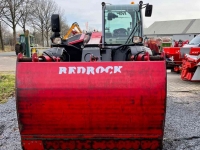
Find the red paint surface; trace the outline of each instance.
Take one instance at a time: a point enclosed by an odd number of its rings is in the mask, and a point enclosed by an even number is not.
[[[195,55],[196,56],[200,54],[200,47],[192,47],[189,54],[191,55]]]
[[[89,40],[88,44],[99,44],[101,40],[102,33],[100,32],[93,32],[91,36],[90,41]]]
[[[32,141],[28,140],[22,140],[22,147],[26,149],[24,150],[28,149],[26,150],[44,150],[43,142],[40,140],[36,140]]]
[[[182,58],[180,58],[180,48],[182,47],[163,47],[163,52],[164,50],[165,54],[168,58],[173,56],[173,59],[175,60],[173,60],[175,64],[182,64]]]
[[[148,45],[147,45],[149,48],[157,53],[159,53],[159,49],[157,44],[153,42],[154,43],[148,43]]]
[[[17,62],[16,83],[17,110],[20,133],[23,141],[34,141],[41,140],[45,148],[50,147],[64,149],[68,147],[84,148],[88,149],[93,148],[123,147],[124,144],[126,148],[131,148],[138,147],[143,149],[147,148],[154,149],[162,147],[162,142],[164,127],[166,104],[166,80],[165,61],[147,62],[109,62],[73,63],[59,62],[55,63],[41,62]],[[86,67],[91,66],[96,67],[101,66],[105,67],[110,66],[122,66],[121,73],[111,74],[104,73],[92,75],[82,74],[59,74],[59,67],[67,67],[70,66],[81,66]],[[25,150],[30,149],[24,145]]]
[[[194,74],[197,68],[197,65],[200,61],[200,57],[199,60],[197,55],[196,57],[197,53],[195,52],[198,52],[198,49],[191,49],[190,52],[191,53],[195,54],[193,55],[185,55],[185,56],[182,62],[182,66],[181,77],[182,80],[186,80],[191,81]],[[200,80],[194,80],[199,82]]]

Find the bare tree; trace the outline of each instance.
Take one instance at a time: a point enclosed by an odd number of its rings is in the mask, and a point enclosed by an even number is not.
[[[6,27],[9,27],[6,25],[2,22],[3,31],[2,29],[3,33],[2,31],[3,38],[4,40],[3,41],[5,45],[10,45],[10,47],[13,39],[12,35],[13,37],[12,32],[9,32],[11,31],[7,28]],[[4,27],[5,27],[5,28],[4,28]]]
[[[47,46],[49,46],[50,35],[49,35],[51,31],[51,15],[55,13],[56,13],[60,12],[57,10],[59,10],[57,5],[56,5],[55,1],[51,0],[48,0],[47,5],[45,12],[45,18],[44,22],[45,30],[45,35],[47,43]]]
[[[51,15],[58,12],[58,7],[54,0],[37,0],[33,2],[35,3],[33,15],[31,20],[34,27],[37,31],[41,32],[42,39],[43,43],[42,45],[44,46],[44,38],[47,43],[47,46],[49,46],[50,33],[51,27]]]
[[[1,48],[4,52],[5,48],[4,50],[4,45],[2,33],[1,20],[0,23],[0,38]]]
[[[4,48],[3,36],[2,29],[2,24],[1,19],[3,14],[3,10],[5,7],[5,1],[2,1],[1,5],[0,6],[0,38],[1,48],[4,52],[5,49]]]
[[[21,18],[18,23],[19,26],[22,27],[24,34],[26,30],[26,27],[27,23],[31,22],[30,21],[30,18],[33,11],[33,8],[32,7],[34,3],[34,0],[25,0],[23,4],[20,12],[21,14]]]
[[[41,34],[42,46],[44,46],[44,20],[43,11],[44,7],[43,9],[44,6],[42,5],[41,4],[43,0],[36,0],[34,6],[34,10],[32,15],[31,18],[32,28],[33,26],[34,30],[39,31]]]
[[[2,21],[4,21],[7,25],[11,27],[13,31],[13,41],[12,45],[14,46],[16,43],[16,27],[18,23],[22,16],[22,12],[21,14],[23,4],[25,0],[4,0],[5,2],[6,7],[3,10]]]
[[[68,31],[70,27],[69,26],[67,22],[67,20],[64,16],[64,9],[60,14],[60,18],[61,16],[60,20],[61,26],[61,30],[60,34],[61,36],[65,36],[65,35]]]

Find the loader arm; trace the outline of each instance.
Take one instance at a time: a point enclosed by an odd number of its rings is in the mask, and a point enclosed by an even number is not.
[[[76,27],[78,29],[79,33],[83,33],[82,32],[78,24],[79,23],[74,22],[68,31],[65,35],[63,39],[67,39],[71,33],[74,28]]]

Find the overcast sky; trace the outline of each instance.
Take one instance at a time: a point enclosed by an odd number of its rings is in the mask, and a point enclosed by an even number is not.
[[[143,17],[144,25],[145,27],[149,27],[153,22],[158,21],[172,20],[193,19],[200,19],[200,0],[150,0],[146,0],[142,2],[145,3],[149,3],[153,5],[153,8],[152,17]],[[85,28],[85,22],[88,22],[89,26],[93,27],[100,31],[101,27],[101,20],[102,18],[101,13],[102,15],[101,2],[104,0],[56,0],[56,2],[61,8],[65,9],[65,17],[67,20],[67,22],[70,26],[73,22],[77,22],[80,26],[83,31]],[[114,4],[130,4],[132,0],[106,0],[103,2]],[[138,3],[140,2],[138,0],[133,2]],[[143,13],[144,15],[144,11],[143,9]]]

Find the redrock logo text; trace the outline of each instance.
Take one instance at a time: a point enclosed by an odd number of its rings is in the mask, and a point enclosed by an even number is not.
[[[95,75],[96,74],[100,74],[104,73],[111,74],[121,73],[122,66],[113,66],[101,67],[103,66],[95,67],[89,67],[91,66],[86,67],[78,66],[79,67],[72,66],[70,67],[59,67],[59,74],[85,74],[89,75],[91,74]]]

